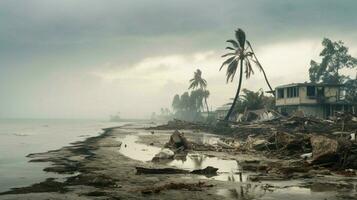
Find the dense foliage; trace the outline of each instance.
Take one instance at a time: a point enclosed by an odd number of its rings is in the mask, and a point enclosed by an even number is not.
[[[353,57],[348,53],[348,49],[342,41],[335,42],[325,37],[322,42],[323,47],[324,47],[320,54],[322,58],[321,64],[316,62],[317,61],[311,60],[310,65],[309,74],[311,82],[321,82],[326,83],[339,84],[343,83],[350,78],[341,74],[340,71],[347,68],[356,68],[357,64],[357,59]]]
[[[322,42],[323,48],[320,54],[322,58],[321,64],[311,59],[309,74],[311,82],[317,82],[335,84],[345,84],[346,95],[346,99],[353,103],[357,103],[357,73],[356,77],[352,78],[341,73],[341,70],[348,69],[357,69],[357,59],[351,56],[348,52],[348,47],[344,46],[344,42],[340,41],[335,42],[325,37]]]
[[[275,105],[275,98],[271,96],[266,96],[264,95],[264,91],[261,89],[256,92],[248,90],[249,89],[243,89],[242,91],[243,93],[238,100],[235,107],[234,112],[240,113],[244,113],[245,110],[254,110],[266,108],[269,109],[273,109]]]

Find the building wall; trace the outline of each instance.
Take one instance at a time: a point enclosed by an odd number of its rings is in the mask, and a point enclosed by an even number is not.
[[[276,104],[277,106],[284,105],[295,105],[300,104],[300,99],[299,97],[287,98],[287,88],[284,88],[284,98],[276,99]]]
[[[279,99],[278,97],[276,100],[276,104],[277,106],[288,105],[313,104],[317,104],[319,103],[317,99],[318,98],[308,97],[307,94],[307,87],[305,86],[300,86],[299,89],[299,97],[289,98],[287,98],[287,88],[284,88],[284,98]],[[330,87],[325,87],[324,92],[325,99],[325,103],[332,103],[338,101],[339,95],[339,87],[335,86],[334,87],[328,86]]]
[[[307,88],[305,85],[304,87],[300,87],[299,90],[299,95],[300,103],[303,104],[317,104],[317,100],[316,98],[312,98],[307,96]]]
[[[304,116],[312,116],[320,118],[324,118],[325,116],[324,110],[324,106],[322,105],[299,105],[298,110],[302,111],[304,114]]]
[[[326,102],[334,102],[338,101],[338,99],[340,95],[340,91],[338,87],[325,87],[325,92],[324,94],[326,98]]]

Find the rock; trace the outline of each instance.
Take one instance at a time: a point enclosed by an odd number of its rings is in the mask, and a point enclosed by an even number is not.
[[[153,161],[165,160],[169,159],[173,159],[175,154],[174,153],[173,151],[167,148],[162,149],[158,154],[156,154],[152,160]]]
[[[324,136],[312,136],[310,139],[312,148],[312,152],[313,164],[327,163],[332,162],[337,162],[338,160],[338,149],[339,145],[337,140],[331,139]]]

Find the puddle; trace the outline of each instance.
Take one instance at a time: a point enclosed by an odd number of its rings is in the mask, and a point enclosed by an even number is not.
[[[169,166],[187,170],[191,171],[197,169],[203,169],[209,166],[215,167],[219,169],[217,176],[209,177],[211,179],[223,181],[240,181],[240,177],[238,173],[240,168],[236,160],[225,160],[214,157],[204,155],[200,154],[189,154],[182,160],[174,160],[164,163]],[[146,162],[151,161],[155,154],[159,153],[161,149],[157,147],[139,143],[137,143],[138,139],[138,135],[144,135],[144,133],[140,133],[137,135],[127,135],[124,137],[119,139],[122,143],[121,147],[119,152],[125,156],[135,160]],[[208,137],[201,137],[197,137],[197,141],[209,143],[212,144],[217,142],[218,138]],[[246,181],[247,177],[246,175],[242,175],[242,182]],[[202,176],[197,176],[200,178],[205,179],[208,177]]]
[[[119,152],[127,157],[132,158],[130,159],[142,161],[144,162],[151,161],[155,154],[159,153],[161,149],[161,148],[156,147],[138,143],[136,141],[138,140],[138,136],[134,135],[127,135],[123,138],[119,139],[122,143]]]

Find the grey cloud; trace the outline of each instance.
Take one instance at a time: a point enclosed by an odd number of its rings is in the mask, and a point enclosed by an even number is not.
[[[357,0],[258,0],[254,1],[230,0],[0,0],[0,90],[2,101],[11,106],[0,105],[2,112],[7,107],[15,107],[13,102],[23,105],[24,109],[34,104],[26,100],[31,98],[31,94],[36,92],[41,84],[47,84],[47,75],[65,76],[74,71],[84,74],[93,68],[108,62],[123,68],[128,67],[148,57],[175,54],[183,54],[188,55],[193,52],[213,50],[218,51],[223,50],[225,46],[224,41],[233,37],[233,30],[239,26],[246,30],[249,38],[257,48],[273,43],[291,41],[302,39],[320,39],[325,36],[345,40],[348,47],[357,44],[355,37],[357,33]],[[164,66],[157,66],[154,70],[163,70]],[[55,82],[59,80],[49,80]]]

